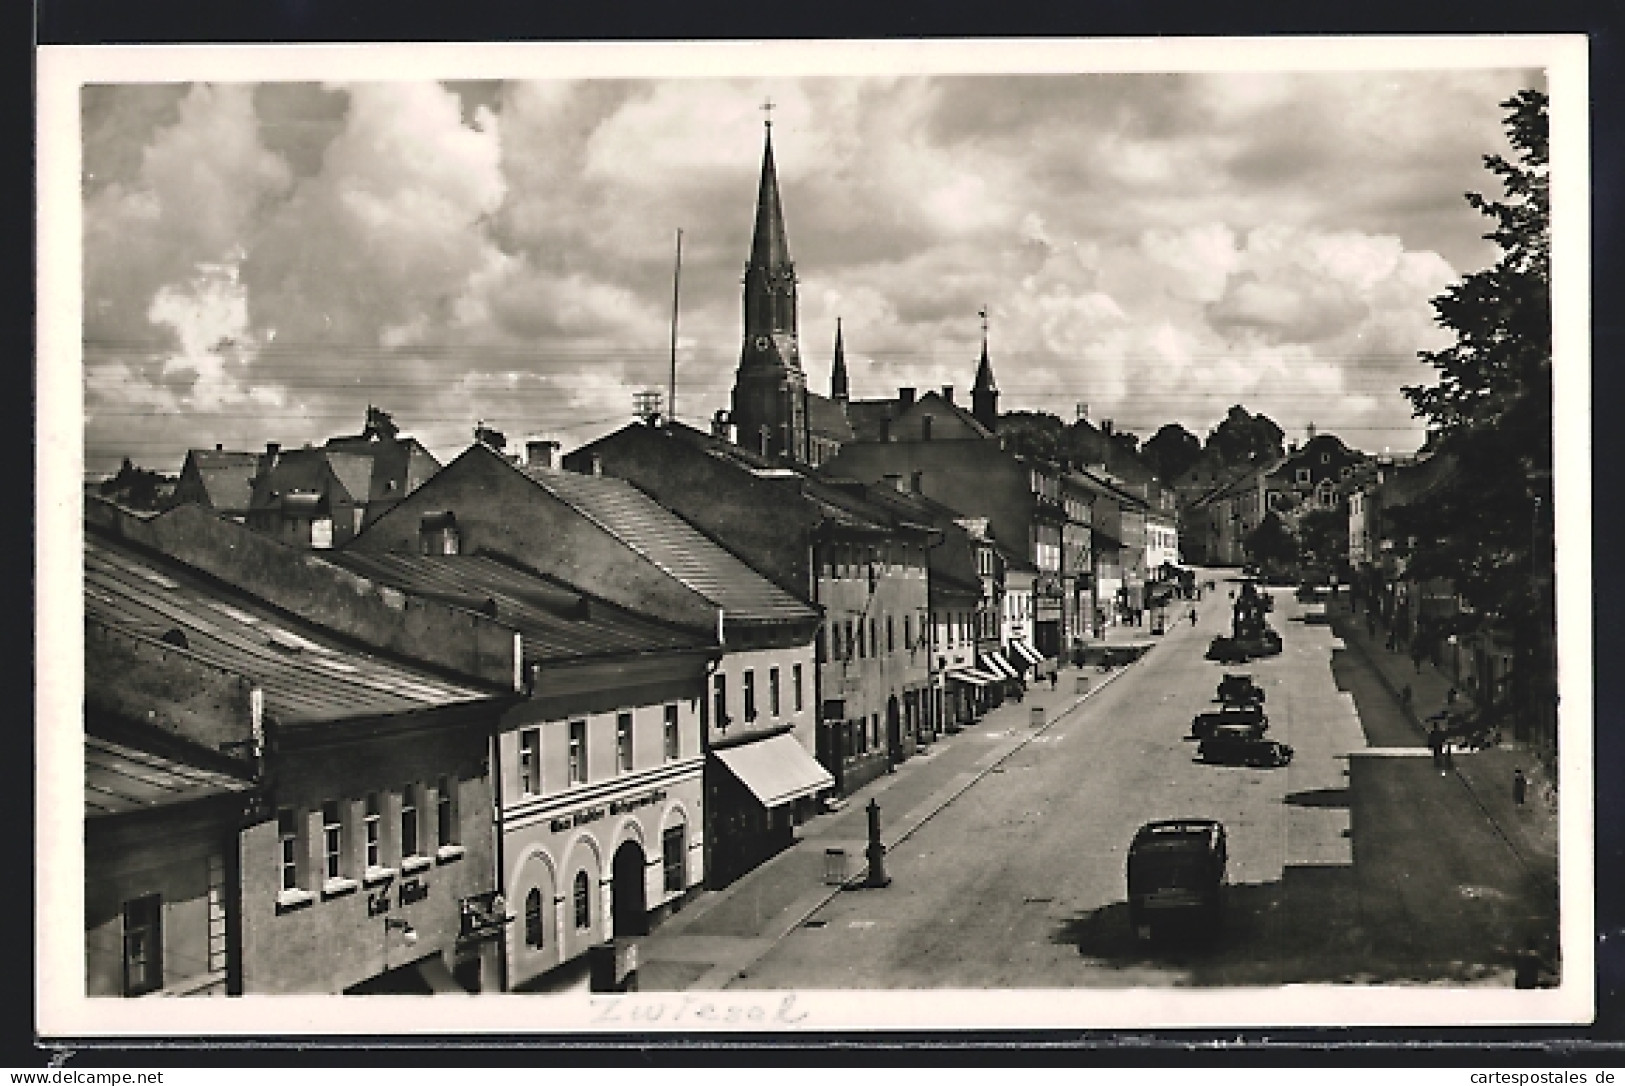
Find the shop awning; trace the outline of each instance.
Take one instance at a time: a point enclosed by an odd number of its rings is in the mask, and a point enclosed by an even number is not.
[[[960,668],[946,671],[946,678],[962,682],[978,687],[1000,681],[999,677],[972,668]]]
[[[1002,678],[1018,678],[1019,674],[1000,652],[989,652],[981,655],[980,659],[984,670],[990,671]]]
[[[792,734],[783,733],[766,739],[712,752],[726,767],[766,807],[770,809],[833,787],[833,778],[801,745]]]
[[[1033,648],[1022,641],[1012,641],[1010,647],[1013,652],[1030,664],[1039,665],[1044,662],[1044,657]]]

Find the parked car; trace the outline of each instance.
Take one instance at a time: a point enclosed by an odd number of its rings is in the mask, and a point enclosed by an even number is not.
[[[1205,712],[1197,714],[1192,721],[1190,733],[1194,738],[1203,739],[1222,732],[1243,733],[1261,737],[1268,728],[1268,718],[1258,706],[1227,708],[1217,712]]]
[[[1193,927],[1198,934],[1216,934],[1223,918],[1223,888],[1227,881],[1227,842],[1224,824],[1210,818],[1185,818],[1147,822],[1136,832],[1129,848],[1126,868],[1129,922],[1137,938],[1150,940],[1178,926]]]
[[[1251,734],[1244,729],[1227,727],[1216,731],[1201,741],[1198,747],[1198,757],[1209,764],[1240,765],[1258,768],[1271,768],[1289,765],[1294,751],[1289,745],[1263,738],[1261,733]]]
[[[1225,673],[1217,687],[1216,700],[1226,705],[1261,705],[1266,699],[1264,690],[1254,682],[1250,674]]]

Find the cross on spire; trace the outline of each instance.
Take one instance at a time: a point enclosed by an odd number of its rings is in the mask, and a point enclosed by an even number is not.
[[[759,107],[764,113],[764,123],[766,127],[770,129],[772,124],[771,112],[776,107],[769,95],[764,101],[763,105]]]

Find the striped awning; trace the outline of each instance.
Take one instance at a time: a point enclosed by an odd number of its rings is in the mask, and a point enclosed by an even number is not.
[[[1018,656],[1026,660],[1028,664],[1038,665],[1044,662],[1044,656],[1023,641],[1011,641],[1010,647]]]
[[[1019,674],[1000,652],[981,653],[982,668],[993,673],[1001,678],[1018,678]]]
[[[962,682],[977,687],[1000,681],[1000,677],[970,668],[959,668],[950,670],[945,673],[946,678]]]

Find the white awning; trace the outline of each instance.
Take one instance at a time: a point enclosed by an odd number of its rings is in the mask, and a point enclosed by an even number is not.
[[[749,789],[764,806],[770,809],[833,788],[833,778],[801,745],[792,734],[782,733],[767,739],[712,751],[737,779]]]
[[[946,671],[946,678],[955,680],[979,687],[999,681],[998,677],[970,668],[962,668]]]
[[[1025,659],[1029,664],[1038,665],[1044,663],[1044,657],[1033,648],[1022,641],[1017,640],[1011,642],[1010,647],[1017,655]]]
[[[983,669],[990,671],[1002,678],[1018,678],[1019,674],[999,652],[991,652],[980,655]]]

